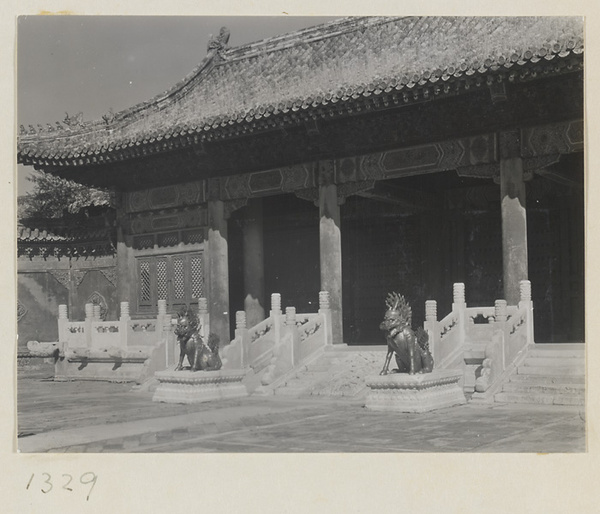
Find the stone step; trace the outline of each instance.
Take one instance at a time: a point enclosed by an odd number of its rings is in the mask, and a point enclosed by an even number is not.
[[[509,379],[510,382],[518,383],[522,383],[526,385],[563,384],[561,385],[570,384],[585,384],[585,377],[582,375],[557,375],[551,376],[539,375],[517,374],[512,374]]]
[[[569,393],[545,394],[508,392],[507,392],[503,392],[495,394],[495,401],[503,403],[516,403],[535,404],[558,405],[579,405],[583,406],[585,402],[583,395],[579,394]]]
[[[584,368],[580,366],[539,366],[519,366],[517,369],[517,373],[521,375],[535,375],[556,376],[560,375],[577,376],[583,376],[585,372]]]
[[[553,357],[567,358],[571,357],[580,358],[585,358],[585,348],[575,349],[577,348],[569,349],[570,348],[562,349],[549,349],[535,348],[535,347],[528,351],[528,356],[533,357],[540,357],[544,358]]]
[[[583,395],[585,392],[585,385],[583,384],[564,383],[560,384],[552,383],[531,384],[526,382],[509,382],[504,384],[502,392],[536,393],[547,393],[552,394],[565,392],[566,393],[575,393]]]
[[[314,384],[325,378],[328,373],[324,371],[320,372],[305,371],[297,373],[295,377],[291,378],[285,383],[274,390],[274,394],[277,395],[296,396],[302,393],[308,389]]]
[[[330,357],[323,357],[314,362],[307,365],[306,367],[306,371],[315,372],[326,372],[331,368],[333,359]]]
[[[575,357],[533,357],[528,355],[522,364],[524,366],[541,367],[545,366],[552,367],[559,367],[563,366],[570,367],[575,367],[580,366],[583,371],[585,368],[585,361],[583,358]]]

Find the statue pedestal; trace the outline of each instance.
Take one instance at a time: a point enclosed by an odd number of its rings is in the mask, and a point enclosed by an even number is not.
[[[160,402],[190,404],[232,398],[248,396],[248,392],[242,381],[246,374],[246,370],[195,371],[184,370],[176,371],[169,369],[161,372],[156,372],[155,376],[160,382],[153,396],[153,401]]]
[[[370,377],[366,381],[369,388],[366,400],[366,407],[371,410],[382,411],[420,413],[466,403],[465,397],[461,388],[458,383],[464,373],[460,370],[434,370],[430,373],[410,375],[401,373]]]

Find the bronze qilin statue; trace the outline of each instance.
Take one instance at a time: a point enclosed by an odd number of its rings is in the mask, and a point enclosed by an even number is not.
[[[387,309],[383,321],[380,325],[380,329],[385,331],[388,349],[384,365],[380,375],[387,375],[392,355],[395,353],[398,368],[392,372],[413,374],[418,373],[430,373],[433,368],[433,359],[429,349],[428,334],[423,328],[419,327],[415,333],[411,328],[412,316],[412,311],[410,306],[403,296],[394,292],[389,294],[386,300]]]
[[[208,342],[204,341],[199,332],[199,320],[192,310],[188,308],[178,314],[177,324],[174,331],[180,346],[180,356],[178,364],[175,369],[177,371],[183,369],[183,360],[186,355],[189,362],[191,371],[215,371],[221,369],[222,363],[218,353],[219,337],[212,333],[208,337]]]

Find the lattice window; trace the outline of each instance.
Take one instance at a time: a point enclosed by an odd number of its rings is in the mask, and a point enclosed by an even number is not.
[[[144,303],[150,302],[151,298],[150,268],[150,263],[147,261],[139,261],[139,273],[140,295],[140,301]]]
[[[163,247],[174,246],[179,243],[179,236],[177,232],[172,232],[174,233],[160,234],[158,237],[158,246]]]
[[[152,248],[154,245],[154,235],[144,235],[140,236],[134,237],[133,241],[133,245],[134,249],[141,249]]]
[[[138,276],[138,308],[145,313],[155,311],[159,300],[167,300],[167,308],[174,312],[183,306],[196,304],[199,298],[205,296],[204,285],[204,274],[202,252],[172,254],[143,257],[138,258],[137,262]]]
[[[157,279],[157,299],[167,299],[168,292],[167,291],[168,278],[167,277],[167,263],[166,259],[162,259],[157,261],[156,277]]]
[[[204,287],[202,259],[201,256],[192,256],[190,260],[191,284],[192,298],[197,299],[203,297],[203,287]]]
[[[176,299],[181,299],[185,297],[185,280],[183,260],[182,258],[173,258],[173,279],[174,295]]]
[[[198,243],[202,243],[205,238],[203,230],[194,230],[192,231],[187,231],[182,234],[184,243],[189,244]]]

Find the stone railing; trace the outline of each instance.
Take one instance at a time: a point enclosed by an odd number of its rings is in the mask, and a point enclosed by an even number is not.
[[[295,307],[287,307],[284,315],[281,309],[281,296],[275,292],[271,297],[271,310],[268,318],[250,328],[246,328],[246,315],[244,311],[236,312],[236,324],[235,337],[229,345],[222,349],[223,369],[250,369],[256,377],[260,375],[260,383],[264,386],[272,384],[274,380],[288,372],[325,346],[332,343],[331,318],[328,292],[320,292],[319,297],[319,313],[297,314]]]
[[[503,379],[523,354],[526,347],[534,342],[533,333],[533,305],[531,299],[531,286],[529,281],[521,281],[521,297],[518,306],[508,306],[505,300],[496,300],[494,307],[466,307],[464,283],[456,283],[453,287],[453,302],[451,312],[441,320],[437,321],[437,303],[432,300],[426,302],[426,318],[424,326],[429,335],[431,348],[436,368],[446,369],[460,367],[465,369],[464,387],[472,392],[484,393],[500,387]]]
[[[154,372],[163,370],[177,361],[179,350],[176,343],[171,316],[166,312],[166,301],[159,300],[157,318],[131,319],[128,302],[120,303],[120,319],[113,321],[101,321],[99,309],[92,304],[85,304],[85,321],[72,321],[68,319],[67,305],[60,305],[58,323],[59,341],[55,344],[58,351],[55,373],[55,378],[70,380],[75,379],[100,380],[141,381],[153,376]],[[209,323],[206,299],[199,299],[198,313],[203,331],[208,335]],[[32,345],[36,350],[41,351],[40,345]]]

